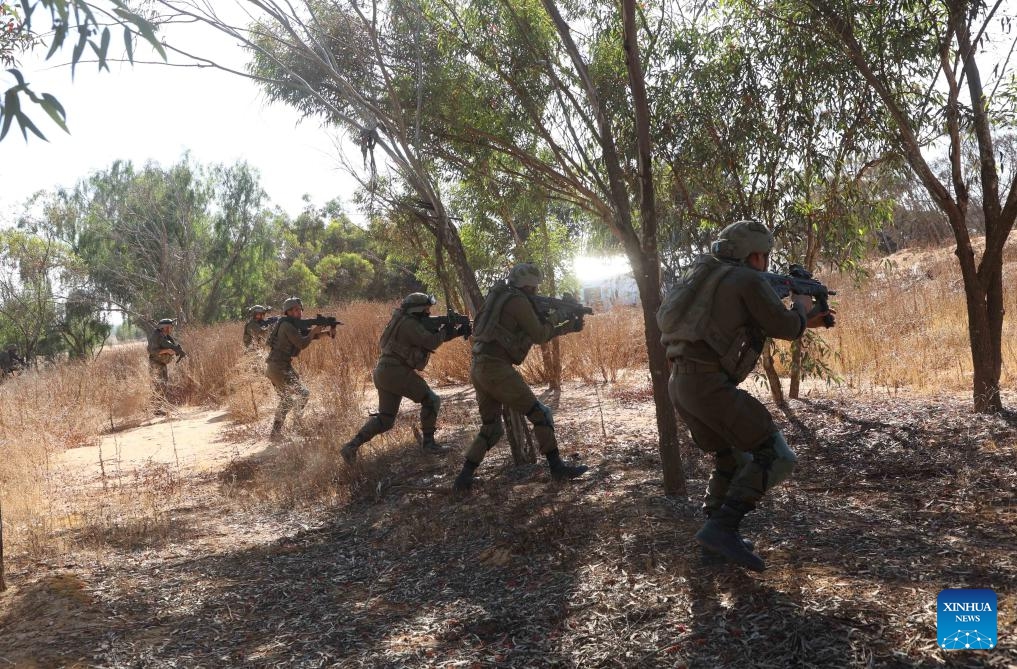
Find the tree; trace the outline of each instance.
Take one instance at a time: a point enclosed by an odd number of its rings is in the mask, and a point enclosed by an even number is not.
[[[1003,306],[1002,252],[1017,217],[1017,174],[1002,174],[996,154],[998,136],[1013,123],[1017,93],[1011,58],[1017,39],[1007,34],[1012,17],[1002,0],[911,0],[894,4],[873,3],[863,6],[829,0],[791,0],[765,4],[752,0],[744,4],[759,15],[774,15],[815,51],[850,65],[879,102],[882,114],[873,119],[885,133],[886,141],[917,175],[937,207],[944,213],[952,230],[965,294],[973,369],[973,401],[976,412],[993,412],[1003,409],[999,390]],[[968,228],[970,206],[980,207],[985,228],[985,246],[979,258]],[[932,167],[933,158],[946,143],[951,170],[948,179],[939,178]],[[974,137],[979,150],[976,162],[965,165],[963,148],[966,137]]]
[[[112,38],[111,27],[121,27],[127,59],[133,63],[135,43],[139,35],[165,59],[166,55],[156,35],[155,26],[141,14],[131,9],[121,0],[110,0],[112,9],[81,0],[21,0],[21,14],[8,2],[0,2],[0,62],[7,66],[17,66],[19,56],[42,41],[38,33],[40,13],[47,20],[41,26],[43,30],[53,30],[49,48],[45,57],[47,61],[63,48],[68,36],[72,36],[74,46],[71,55],[72,77],[87,48],[96,58],[99,70],[108,69],[109,50]],[[46,138],[25,111],[23,98],[41,108],[57,126],[67,132],[65,111],[56,98],[48,93],[39,94],[33,91],[20,69],[13,67],[7,71],[17,83],[5,91],[0,108],[0,142],[6,136],[15,119],[27,142],[29,130],[42,140]]]
[[[186,157],[168,170],[151,163],[138,171],[130,162],[115,162],[108,170],[97,172],[71,189],[63,189],[43,197],[44,225],[85,263],[97,295],[140,321],[167,316],[179,318],[183,323],[239,318],[250,304],[269,292],[276,276],[273,217],[261,207],[264,196],[256,175],[246,164],[208,168],[192,165]]]

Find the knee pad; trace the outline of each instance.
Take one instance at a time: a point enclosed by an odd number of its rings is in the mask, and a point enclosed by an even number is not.
[[[487,450],[490,450],[500,439],[504,434],[504,430],[500,419],[490,423],[484,423],[481,428],[479,436],[485,440],[487,445]]]
[[[381,432],[386,432],[394,427],[395,421],[395,416],[390,414],[382,413],[375,414],[371,414],[377,421]]]
[[[526,414],[526,416],[534,426],[545,425],[553,430],[554,429],[553,414],[551,408],[538,401],[534,405]]]
[[[797,462],[797,455],[790,449],[781,431],[777,431],[773,436],[770,442],[772,451],[774,455],[770,467],[769,473],[768,488],[772,488],[790,477]]]

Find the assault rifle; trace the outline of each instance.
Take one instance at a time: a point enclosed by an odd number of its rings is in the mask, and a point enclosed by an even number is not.
[[[836,295],[836,291],[830,290],[818,280],[814,279],[812,274],[800,265],[793,264],[788,267],[788,273],[783,275],[767,272],[763,273],[764,278],[769,282],[779,297],[783,299],[793,293],[810,296],[815,299],[817,312],[828,312],[830,308],[828,301],[829,296]],[[831,328],[834,324],[834,316],[828,313],[824,319],[824,325]]]
[[[564,293],[561,299],[552,297],[538,295],[530,296],[538,314],[546,319],[552,311],[556,313],[558,317],[564,320],[571,320],[576,321],[581,325],[585,316],[594,314],[593,308],[581,304],[571,293]]]
[[[469,316],[457,313],[454,309],[448,308],[446,316],[428,316],[420,320],[429,332],[436,333],[444,326],[446,329],[446,340],[450,340],[456,336],[451,333],[455,331],[456,335],[461,335],[466,340],[472,333],[472,328]]]
[[[294,324],[299,330],[304,331],[308,330],[313,326],[320,326],[329,328],[329,336],[334,339],[336,331],[336,326],[344,324],[332,316],[325,316],[321,314],[317,314],[315,318],[299,319],[295,320]]]
[[[259,322],[270,325],[274,324],[280,320],[280,316],[274,316],[270,317],[266,317]]]

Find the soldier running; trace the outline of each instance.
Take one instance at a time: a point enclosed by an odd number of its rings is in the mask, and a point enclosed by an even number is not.
[[[443,324],[435,333],[425,327],[423,319],[430,317],[430,309],[436,302],[433,296],[417,292],[406,295],[399,308],[395,309],[380,338],[381,354],[372,376],[379,395],[378,412],[372,415],[353,438],[342,448],[341,455],[348,465],[355,462],[358,448],[375,436],[393,428],[402,397],[406,397],[420,405],[420,417],[423,451],[438,455],[446,453],[448,449],[436,443],[434,437],[441,400],[417,372],[425,368],[432,353],[443,343],[459,335],[468,335],[468,323],[457,328],[451,324]]]
[[[531,423],[541,451],[546,457],[552,478],[556,481],[572,480],[587,471],[587,466],[565,464],[559,456],[551,408],[539,402],[515,366],[522,364],[533,344],[543,344],[560,335],[578,331],[582,328],[582,320],[571,319],[559,324],[546,323],[539,315],[531,299],[542,279],[540,269],[533,264],[523,263],[513,267],[506,282],[498,282],[488,294],[475,322],[472,353],[471,379],[475,389],[483,426],[467,451],[463,467],[453,484],[453,493],[462,494],[470,490],[474,481],[474,473],[487,453],[503,435],[502,416],[503,405],[523,413]]]
[[[176,323],[175,319],[164,318],[159,321],[148,338],[147,349],[149,357],[149,366],[155,389],[154,398],[158,404],[155,410],[156,415],[162,415],[166,412],[161,405],[167,401],[168,376],[168,366],[175,356],[179,360],[187,355],[173,337],[172,332]]]

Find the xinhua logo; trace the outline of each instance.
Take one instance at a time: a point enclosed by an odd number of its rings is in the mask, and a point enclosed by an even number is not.
[[[945,589],[940,592],[937,599],[937,627],[938,645],[945,650],[959,650],[992,649],[997,646],[997,596],[992,589]]]

